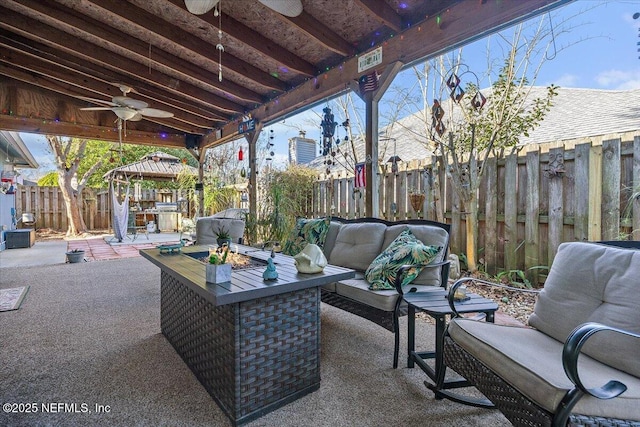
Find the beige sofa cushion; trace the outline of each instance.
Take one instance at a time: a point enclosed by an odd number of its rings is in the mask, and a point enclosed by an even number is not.
[[[378,223],[352,223],[348,224],[343,224],[337,234],[335,243],[328,259],[330,264],[337,265],[361,271],[365,271],[373,260],[382,250],[382,246],[386,225]]]
[[[553,412],[565,394],[573,385],[567,377],[562,366],[562,343],[534,329],[500,325],[464,319],[455,319],[448,325],[448,332],[455,342],[523,394],[542,407]],[[611,417],[622,419],[638,420],[640,403],[640,379],[603,364],[587,356],[582,355],[579,362],[580,375],[586,387],[600,387],[613,378],[627,384],[628,390],[616,399],[602,400],[587,395],[580,399],[572,412],[592,416]]]
[[[528,321],[530,325],[559,341],[563,342],[575,327],[586,322],[596,322],[634,332],[640,334],[640,294],[637,283],[640,276],[640,251],[583,242],[562,243],[554,260],[548,277],[535,305],[534,312]],[[582,351],[600,362],[640,377],[639,340],[611,332],[602,332],[589,339]]]
[[[381,310],[390,312],[394,311],[396,302],[399,294],[394,290],[383,290],[373,291],[369,289],[369,283],[363,278],[361,279],[351,279],[345,280],[335,283],[335,290],[338,294]],[[416,292],[425,292],[438,289],[431,286],[417,285],[416,287],[412,284],[407,287],[407,291],[411,288],[416,288]]]
[[[448,241],[449,237],[447,232],[443,229],[438,227],[425,225],[412,225],[400,224],[387,227],[382,245],[383,250],[388,247],[399,234],[407,228],[413,233],[416,238],[426,245],[430,245],[439,247],[448,248]],[[414,284],[440,286],[440,268],[425,268],[420,273],[413,281]],[[439,262],[443,260],[446,255],[445,251],[440,251],[433,262]]]
[[[233,243],[238,243],[244,234],[245,225],[245,221],[240,219],[205,217],[200,217],[196,223],[196,243],[205,245],[217,243],[217,237],[216,232],[222,228],[223,226],[225,230],[228,230]]]

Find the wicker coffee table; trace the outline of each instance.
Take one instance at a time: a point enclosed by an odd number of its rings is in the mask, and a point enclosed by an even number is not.
[[[318,389],[320,384],[320,285],[354,277],[354,270],[329,265],[319,274],[299,274],[291,258],[277,253],[275,261],[279,277],[277,281],[267,282],[262,279],[263,267],[249,268],[232,272],[232,281],[217,285],[206,283],[204,266],[198,259],[198,253],[206,253],[207,247],[184,247],[181,254],[160,254],[158,249],[140,250],[141,255],[161,268],[161,331],[234,425],[246,423]],[[257,259],[267,260],[270,253],[239,245],[239,251]]]

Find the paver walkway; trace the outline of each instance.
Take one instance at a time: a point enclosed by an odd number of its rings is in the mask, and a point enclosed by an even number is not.
[[[138,243],[115,245],[111,245],[106,242],[104,238],[93,238],[91,239],[86,239],[72,240],[68,241],[67,250],[81,249],[85,251],[85,259],[88,261],[95,261],[135,257],[140,256],[138,251],[141,249],[153,248],[161,244],[170,243],[177,243],[173,240],[162,242],[150,242],[142,241]]]

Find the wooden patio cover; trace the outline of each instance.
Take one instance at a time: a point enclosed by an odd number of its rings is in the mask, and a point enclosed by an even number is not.
[[[373,71],[391,78],[402,67],[433,56],[566,3],[572,0],[302,0],[303,13],[296,17],[285,17],[255,0],[220,0],[220,14],[192,15],[180,0],[0,0],[0,130],[5,130],[117,141],[119,134],[113,111],[80,111],[84,107],[97,106],[85,98],[108,100],[121,94],[120,83],[134,89],[128,96],[174,114],[173,118],[151,118],[127,123],[126,143],[188,148],[202,161],[206,147],[218,145],[239,137],[239,124],[249,115],[257,124],[256,133],[267,124],[300,111],[349,89],[357,89],[358,78]],[[380,46],[383,58],[375,67],[358,71],[358,60]],[[369,110],[367,139],[369,146],[375,143],[375,108]],[[223,53],[215,47],[220,43],[225,48]],[[217,77],[222,64],[222,81]]]

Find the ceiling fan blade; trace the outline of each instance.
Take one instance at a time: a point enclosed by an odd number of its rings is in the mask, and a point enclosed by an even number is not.
[[[170,118],[174,116],[174,114],[166,111],[152,108],[143,108],[138,111],[144,116],[158,118]]]
[[[80,110],[85,111],[111,111],[112,108],[110,107],[86,107],[84,108],[80,108]]]
[[[124,96],[117,96],[112,98],[113,102],[118,105],[136,109],[142,109],[148,107],[148,105],[146,102],[134,99]]]
[[[85,97],[78,97],[78,98],[89,102],[106,105],[110,106],[114,106],[118,105],[110,101],[93,98]]]
[[[200,15],[204,14],[208,12],[214,8],[218,2],[218,0],[184,0],[187,10],[191,13],[196,15]]]
[[[295,17],[300,15],[303,10],[303,6],[301,0],[259,0],[259,2],[273,10],[285,16],[291,17]]]

